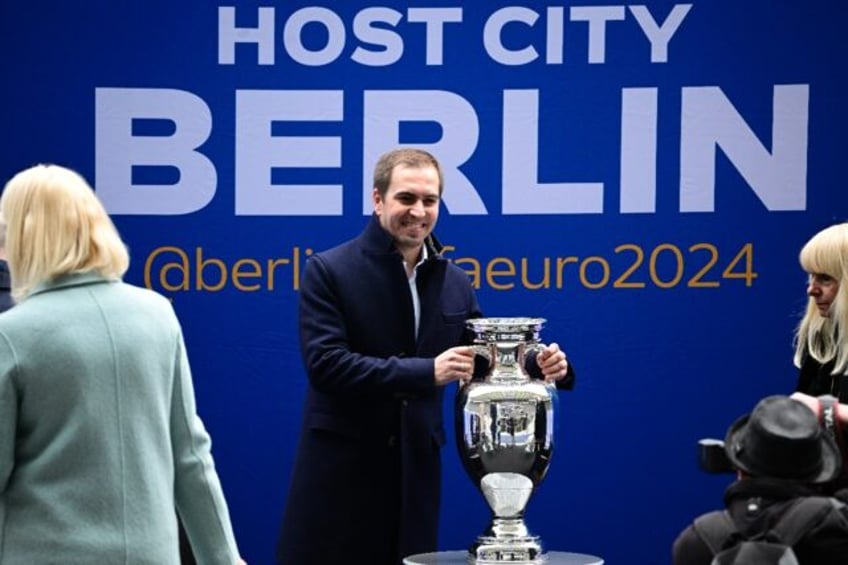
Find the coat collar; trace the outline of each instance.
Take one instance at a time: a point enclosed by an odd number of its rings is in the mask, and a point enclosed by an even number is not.
[[[378,216],[372,213],[371,219],[363,231],[359,238],[362,248],[367,252],[374,254],[398,254],[393,239],[389,233],[380,225]],[[438,240],[432,232],[425,240],[428,254],[428,261],[443,259],[441,255],[444,246]]]
[[[51,279],[38,283],[29,294],[29,296],[58,289],[99,283],[116,282],[120,279],[106,277],[94,271],[79,273],[75,273],[60,275]]]

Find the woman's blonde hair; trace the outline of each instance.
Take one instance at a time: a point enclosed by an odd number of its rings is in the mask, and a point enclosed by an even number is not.
[[[809,298],[805,313],[796,331],[794,362],[799,367],[806,351],[819,363],[825,363],[835,359],[835,366],[832,374],[848,374],[848,291],[848,222],[833,225],[819,232],[810,239],[801,250],[799,258],[802,268],[809,274],[825,274],[836,280],[839,286],[835,298],[830,307],[829,317],[820,315],[813,296]]]
[[[61,166],[39,164],[16,174],[6,185],[0,198],[0,211],[6,223],[6,248],[12,283],[12,295],[23,300],[38,284],[66,274],[94,271],[108,278],[120,278],[127,270],[129,263],[128,252],[111,220],[89,184],[78,173]]]

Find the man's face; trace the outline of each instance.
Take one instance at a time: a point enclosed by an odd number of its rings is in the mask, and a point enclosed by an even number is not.
[[[375,213],[378,215],[381,226],[392,235],[398,249],[402,251],[420,248],[426,238],[432,231],[438,218],[440,197],[439,192],[439,176],[435,167],[413,168],[398,164],[393,170],[390,184],[384,198],[375,188],[372,193]]]

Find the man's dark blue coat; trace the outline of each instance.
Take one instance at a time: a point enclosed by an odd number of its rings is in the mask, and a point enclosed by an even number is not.
[[[302,427],[277,553],[279,563],[295,565],[350,563],[397,565],[405,555],[436,550],[440,494],[440,450],[445,441],[442,411],[443,387],[434,386],[434,358],[446,349],[466,342],[465,320],[482,316],[467,274],[440,256],[431,241],[428,260],[418,268],[417,283],[421,306],[419,336],[415,337],[413,306],[402,258],[375,215],[360,236],[328,251],[313,255],[306,265],[300,291],[299,320],[302,353],[309,380]]]

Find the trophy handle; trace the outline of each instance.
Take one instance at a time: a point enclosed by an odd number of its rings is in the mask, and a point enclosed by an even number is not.
[[[534,352],[538,355],[542,353],[547,346],[544,344],[536,342],[532,342],[534,343],[529,343],[525,344],[524,350],[524,354],[525,358],[529,353]]]
[[[535,342],[533,343],[529,343],[525,345],[525,354],[529,352],[534,351],[538,354],[542,352],[548,345],[536,342]]]
[[[492,345],[486,345],[476,344],[471,346],[474,353],[486,359],[487,361],[487,375],[492,369],[494,364],[494,360],[492,352]]]

